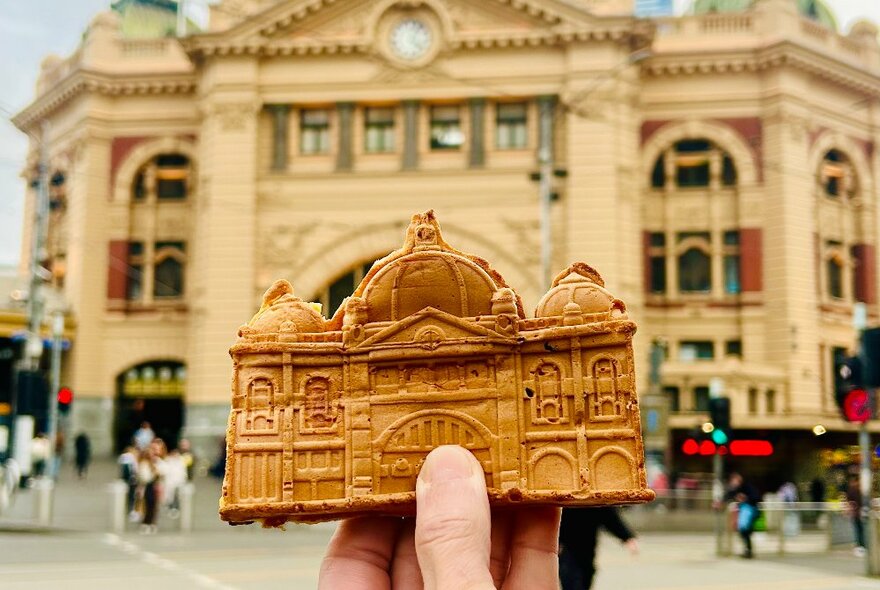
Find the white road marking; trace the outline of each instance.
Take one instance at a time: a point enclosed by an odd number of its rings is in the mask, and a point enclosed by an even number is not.
[[[194,582],[200,587],[212,590],[237,590],[233,587],[225,584],[207,575],[184,566],[172,560],[150,551],[144,549],[132,542],[124,540],[116,534],[109,533],[102,536],[102,541],[106,544],[128,554],[136,557],[146,564],[167,571],[178,572]]]

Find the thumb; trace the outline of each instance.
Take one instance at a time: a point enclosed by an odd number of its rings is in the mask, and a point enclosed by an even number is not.
[[[483,469],[472,453],[458,446],[446,445],[434,449],[427,457],[419,474],[416,485],[417,511],[415,537],[415,546],[426,590],[495,590],[489,568],[490,554],[490,513]]]

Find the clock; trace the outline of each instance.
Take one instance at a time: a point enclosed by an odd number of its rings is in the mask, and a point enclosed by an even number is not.
[[[390,36],[390,46],[395,55],[401,59],[413,61],[425,56],[432,44],[432,31],[423,21],[411,18],[399,22],[392,28]]]

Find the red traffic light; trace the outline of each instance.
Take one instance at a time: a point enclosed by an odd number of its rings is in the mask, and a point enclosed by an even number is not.
[[[57,403],[64,405],[68,405],[72,402],[73,398],[73,393],[71,389],[67,387],[63,387],[59,389],[57,396]]]
[[[862,423],[866,422],[871,418],[872,410],[870,401],[870,397],[867,391],[863,389],[856,388],[848,392],[844,398],[842,408],[845,419],[850,422]]]
[[[682,452],[686,455],[692,456],[696,455],[707,456],[717,454],[721,455],[742,456],[769,456],[773,454],[774,448],[771,442],[764,440],[735,440],[727,445],[717,445],[710,440],[698,441],[694,438],[690,438],[685,440],[682,446]]]

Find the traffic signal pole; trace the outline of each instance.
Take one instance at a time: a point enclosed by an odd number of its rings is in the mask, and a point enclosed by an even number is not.
[[[48,461],[50,472],[56,475],[53,471],[55,462],[55,458],[59,428],[59,413],[57,396],[60,388],[62,341],[64,326],[64,313],[57,310],[53,314],[53,336],[51,356],[51,376],[48,429],[49,446]]]

